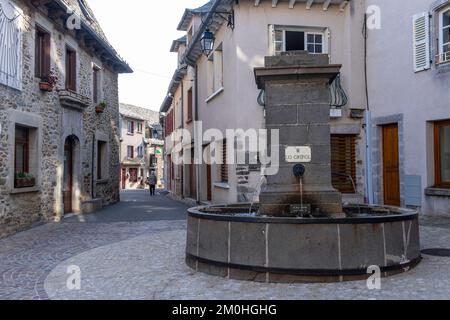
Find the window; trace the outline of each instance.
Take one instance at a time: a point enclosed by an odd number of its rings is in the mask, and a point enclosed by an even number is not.
[[[316,54],[320,54],[323,53],[323,35],[318,33],[306,33],[306,47],[308,52]]]
[[[16,175],[20,173],[29,173],[29,129],[25,127],[17,126],[16,124],[15,133],[15,171]]]
[[[129,170],[129,174],[130,176],[129,181],[132,183],[137,183],[138,181],[138,169],[136,168],[130,168]]]
[[[174,130],[174,117],[173,108],[167,115],[165,118],[165,137],[167,137],[171,135]]]
[[[132,146],[128,146],[127,149],[127,158],[130,159],[134,159],[134,147]]]
[[[220,166],[220,174],[221,182],[228,182],[228,173],[227,154],[227,140],[223,140],[222,147],[222,163]]]
[[[66,89],[73,91],[76,91],[76,80],[77,82],[76,72],[77,68],[76,67],[76,51],[70,48],[71,47],[66,47],[66,70],[65,68],[66,74]]]
[[[36,26],[35,37],[35,76],[39,78],[44,78],[50,75],[50,34],[40,27]]]
[[[353,135],[331,135],[331,156],[332,178],[333,187],[342,193],[355,193],[357,192],[355,184],[356,178],[356,137]]]
[[[310,29],[291,27],[279,27],[271,26],[272,31],[271,32],[273,38],[272,42],[274,55],[278,55],[282,52],[287,51],[301,51],[306,50],[310,53],[315,54],[322,54],[327,53],[325,39],[325,31],[315,31]]]
[[[151,155],[150,158],[150,162],[149,164],[150,168],[156,168],[157,166],[157,157],[155,155]]]
[[[440,15],[440,19],[439,50],[439,60],[438,58],[439,63],[450,62],[450,8],[446,8]]]
[[[15,173],[14,180],[14,188],[27,188],[35,186],[35,178],[30,172],[30,129],[26,127],[16,125],[15,129],[15,133],[14,168]]]
[[[223,87],[223,58],[222,45],[220,45],[208,58],[207,70],[208,74],[207,80],[208,84],[208,96],[211,96],[219,92]]]
[[[128,134],[129,134],[133,135],[134,133],[134,122],[132,121],[128,121],[127,126]]]
[[[143,157],[144,155],[144,150],[142,146],[138,146],[137,151],[138,157]]]
[[[187,118],[186,122],[188,123],[192,122],[193,104],[193,93],[192,88],[188,90],[187,99]]]
[[[99,67],[95,66],[93,68],[93,100],[94,104],[98,104],[100,101],[100,74],[101,70]]]
[[[143,131],[143,127],[142,123],[138,122],[137,125],[137,133],[142,133]]]
[[[107,162],[106,160],[107,156],[107,142],[103,141],[98,141],[97,144],[97,179],[100,180],[106,179],[107,177],[105,166]]]
[[[450,120],[445,121],[440,121],[435,123],[435,158],[436,180],[436,187],[450,188]]]

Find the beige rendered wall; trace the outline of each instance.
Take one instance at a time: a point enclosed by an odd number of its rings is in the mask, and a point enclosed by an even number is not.
[[[331,6],[328,11],[323,11],[322,6],[313,6],[311,10],[307,10],[304,3],[298,3],[293,10],[288,8],[288,3],[281,2],[276,8],[272,8],[271,1],[263,1],[258,8],[254,6],[255,1],[241,1],[235,8],[236,27],[234,31],[223,25],[215,35],[216,39],[215,46],[222,44],[224,64],[224,91],[206,104],[207,84],[206,57],[202,56],[198,61],[199,93],[199,116],[203,123],[203,129],[216,128],[223,131],[229,128],[240,128],[244,129],[264,127],[264,115],[263,108],[257,104],[258,91],[255,83],[253,69],[264,65],[264,56],[269,55],[269,25],[273,24],[297,26],[306,26],[329,27],[331,35],[331,44],[330,48],[331,62],[343,65],[342,70],[343,85],[349,97],[349,108],[365,108],[363,66],[363,39],[361,33],[364,17],[364,6],[362,0],[355,0],[342,13],[337,6]],[[215,188],[213,193],[214,197],[213,201],[219,203],[235,202],[237,198],[236,186],[237,180],[234,168],[230,168],[229,181],[230,189]],[[337,121],[333,119],[334,125],[354,124],[361,129],[362,123],[345,118],[349,111],[344,108],[344,118]],[[251,177],[250,185],[255,186],[259,178],[257,174]],[[217,180],[218,168],[213,168],[213,182]],[[205,171],[202,170],[202,186],[206,185]],[[363,185],[363,181],[359,181],[359,190],[364,194]],[[363,146],[359,153],[365,152]],[[205,190],[201,193],[205,198]]]

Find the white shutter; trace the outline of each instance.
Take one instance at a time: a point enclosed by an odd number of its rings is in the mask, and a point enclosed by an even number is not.
[[[22,17],[17,14],[21,11],[8,0],[0,0],[0,79],[0,83],[13,88],[20,90],[22,89],[22,53],[21,46],[22,34],[20,22]]]
[[[268,38],[269,51],[268,56],[276,54],[275,53],[275,29],[274,25],[269,25],[269,28],[268,33],[269,31]]]
[[[419,72],[425,70],[430,69],[431,65],[430,48],[430,20],[428,12],[424,12],[413,16],[413,26],[414,48],[414,71]]]

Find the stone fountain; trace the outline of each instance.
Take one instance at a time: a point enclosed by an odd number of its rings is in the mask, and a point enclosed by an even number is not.
[[[280,145],[268,144],[279,149],[281,157],[279,174],[267,177],[267,184],[260,196],[260,204],[253,206],[242,204],[193,208],[189,210],[187,242],[187,265],[198,271],[234,279],[270,282],[333,282],[368,278],[368,268],[376,265],[385,276],[407,271],[421,261],[420,248],[418,212],[402,208],[359,205],[342,205],[342,195],[332,187],[331,175],[329,85],[339,73],[341,66],[329,64],[327,55],[312,55],[305,52],[295,52],[265,59],[265,68],[255,68],[256,83],[259,89],[264,89],[266,93],[266,128],[280,130]],[[256,209],[254,216],[240,214],[249,211],[251,207]]]

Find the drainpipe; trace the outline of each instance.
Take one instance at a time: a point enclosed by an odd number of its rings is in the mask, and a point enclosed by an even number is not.
[[[184,180],[185,182],[184,175],[184,138],[185,137],[181,136],[182,149],[182,153],[183,159],[181,166],[181,196],[184,200],[185,195],[185,191]],[[181,128],[184,129],[184,80],[182,79],[180,80],[181,92]]]
[[[372,130],[371,115],[371,111],[367,110],[365,115],[366,137],[366,180],[367,200],[370,205],[374,205],[373,183],[372,160]]]
[[[91,182],[91,197],[93,201],[95,198],[95,189],[94,184],[95,180],[94,179],[94,175],[95,153],[95,139],[96,137],[94,132],[93,136],[92,153],[92,159]]]
[[[194,84],[195,88],[194,92],[195,94],[194,111],[194,164],[197,162],[195,166],[196,170],[196,201],[198,205],[201,202],[200,197],[200,160],[202,159],[197,159],[199,155],[197,154],[196,149],[202,147],[197,145],[197,144],[202,142],[197,140],[197,136],[201,136],[203,134],[197,132],[198,129],[196,124],[199,118],[198,87],[198,66],[197,63],[194,67],[194,78],[195,76]]]
[[[372,160],[372,128],[370,104],[369,98],[368,81],[368,74],[367,55],[368,51],[367,44],[368,40],[367,19],[367,14],[364,14],[363,28],[364,48],[364,69],[366,104],[365,120],[366,134],[366,180],[367,200],[368,204],[372,205],[374,204],[373,183]]]

